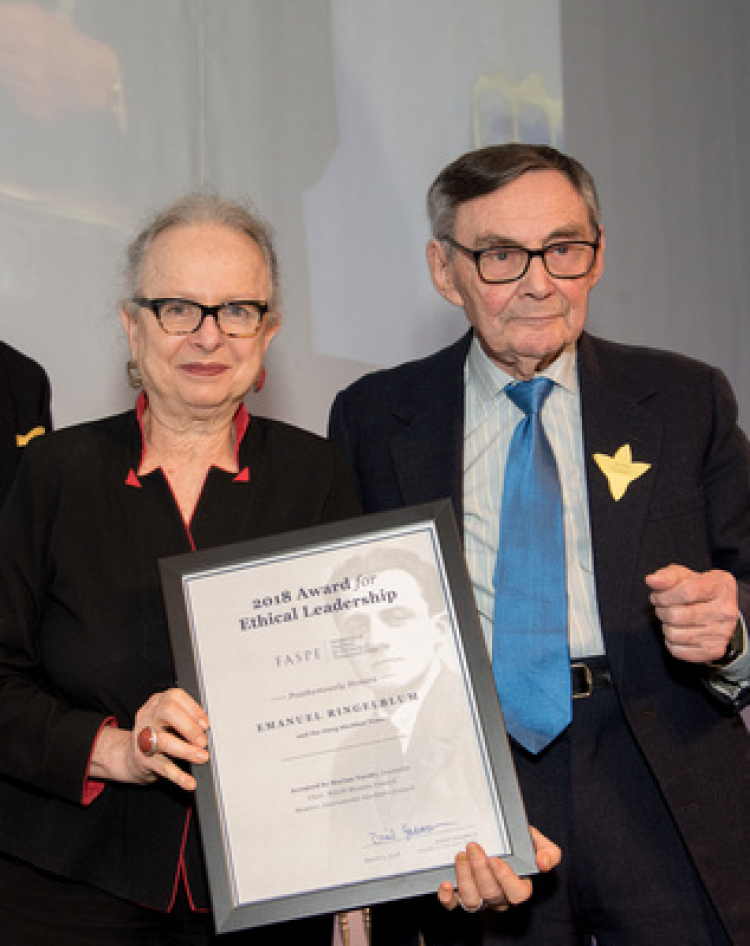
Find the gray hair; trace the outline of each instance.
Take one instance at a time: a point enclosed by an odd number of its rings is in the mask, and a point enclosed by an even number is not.
[[[271,312],[277,308],[279,301],[279,267],[270,226],[258,213],[249,200],[232,200],[221,197],[211,191],[194,191],[179,198],[149,219],[127,248],[125,262],[122,274],[123,304],[127,305],[139,292],[143,266],[148,250],[159,235],[171,228],[203,224],[219,225],[246,235],[258,246],[264,257],[271,283],[271,297],[268,301]]]
[[[598,231],[600,219],[600,206],[593,178],[581,163],[549,146],[517,143],[490,146],[466,153],[451,163],[439,173],[428,191],[427,206],[433,237],[439,240],[454,236],[455,218],[461,205],[473,199],[488,195],[513,182],[530,171],[551,170],[562,172],[585,202],[592,227]]]

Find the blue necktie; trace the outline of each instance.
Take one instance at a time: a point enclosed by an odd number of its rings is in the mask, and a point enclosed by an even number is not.
[[[531,752],[539,753],[570,723],[572,714],[562,501],[556,462],[538,413],[554,384],[549,378],[536,378],[506,387],[506,394],[525,414],[512,435],[505,472],[497,562],[495,572],[495,599],[492,666],[507,730],[514,739]]]

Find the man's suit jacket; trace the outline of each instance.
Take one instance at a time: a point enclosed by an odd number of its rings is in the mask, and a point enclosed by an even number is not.
[[[733,706],[723,704],[704,684],[705,668],[676,660],[668,654],[643,579],[649,572],[673,562],[702,572],[713,567],[729,570],[739,579],[740,609],[750,618],[750,446],[736,424],[736,403],[722,372],[678,355],[606,342],[584,333],[577,350],[595,579],[603,635],[615,685],[626,720],[657,781],[704,882],[735,943],[750,944],[750,899],[748,895],[747,840],[750,835],[750,739]],[[450,497],[462,523],[463,369],[471,338],[470,334],[429,358],[365,376],[336,397],[331,413],[329,436],[345,451],[366,513]],[[652,465],[616,502],[592,454],[612,455],[627,443],[635,461]]]
[[[35,435],[42,429],[47,432],[51,427],[50,408],[50,387],[46,373],[36,362],[4,343],[0,342],[0,502],[6,494],[14,477],[24,443],[30,434]]]

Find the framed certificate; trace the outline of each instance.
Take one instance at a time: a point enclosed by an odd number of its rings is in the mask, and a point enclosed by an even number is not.
[[[436,891],[441,881],[454,878],[453,856],[472,839],[507,861],[518,874],[534,873],[534,854],[451,505],[445,501],[162,560],[160,566],[179,685],[203,705],[210,719],[208,764],[194,767],[198,812],[218,932],[225,932]]]

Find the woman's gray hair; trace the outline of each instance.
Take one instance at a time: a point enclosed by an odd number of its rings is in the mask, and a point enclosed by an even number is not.
[[[429,189],[427,199],[427,209],[434,239],[440,240],[454,236],[456,214],[461,205],[471,200],[488,195],[513,182],[529,171],[552,170],[563,173],[585,202],[592,228],[598,232],[600,217],[600,207],[594,179],[581,163],[549,146],[514,143],[486,147],[464,154],[441,171]]]
[[[250,201],[226,199],[211,191],[202,190],[188,193],[179,198],[148,220],[127,248],[125,262],[122,273],[123,305],[127,305],[140,291],[140,283],[144,261],[151,245],[158,236],[171,228],[203,224],[217,225],[245,234],[259,247],[263,254],[271,281],[271,297],[268,301],[271,313],[277,309],[279,302],[279,267],[270,226],[258,213]]]

